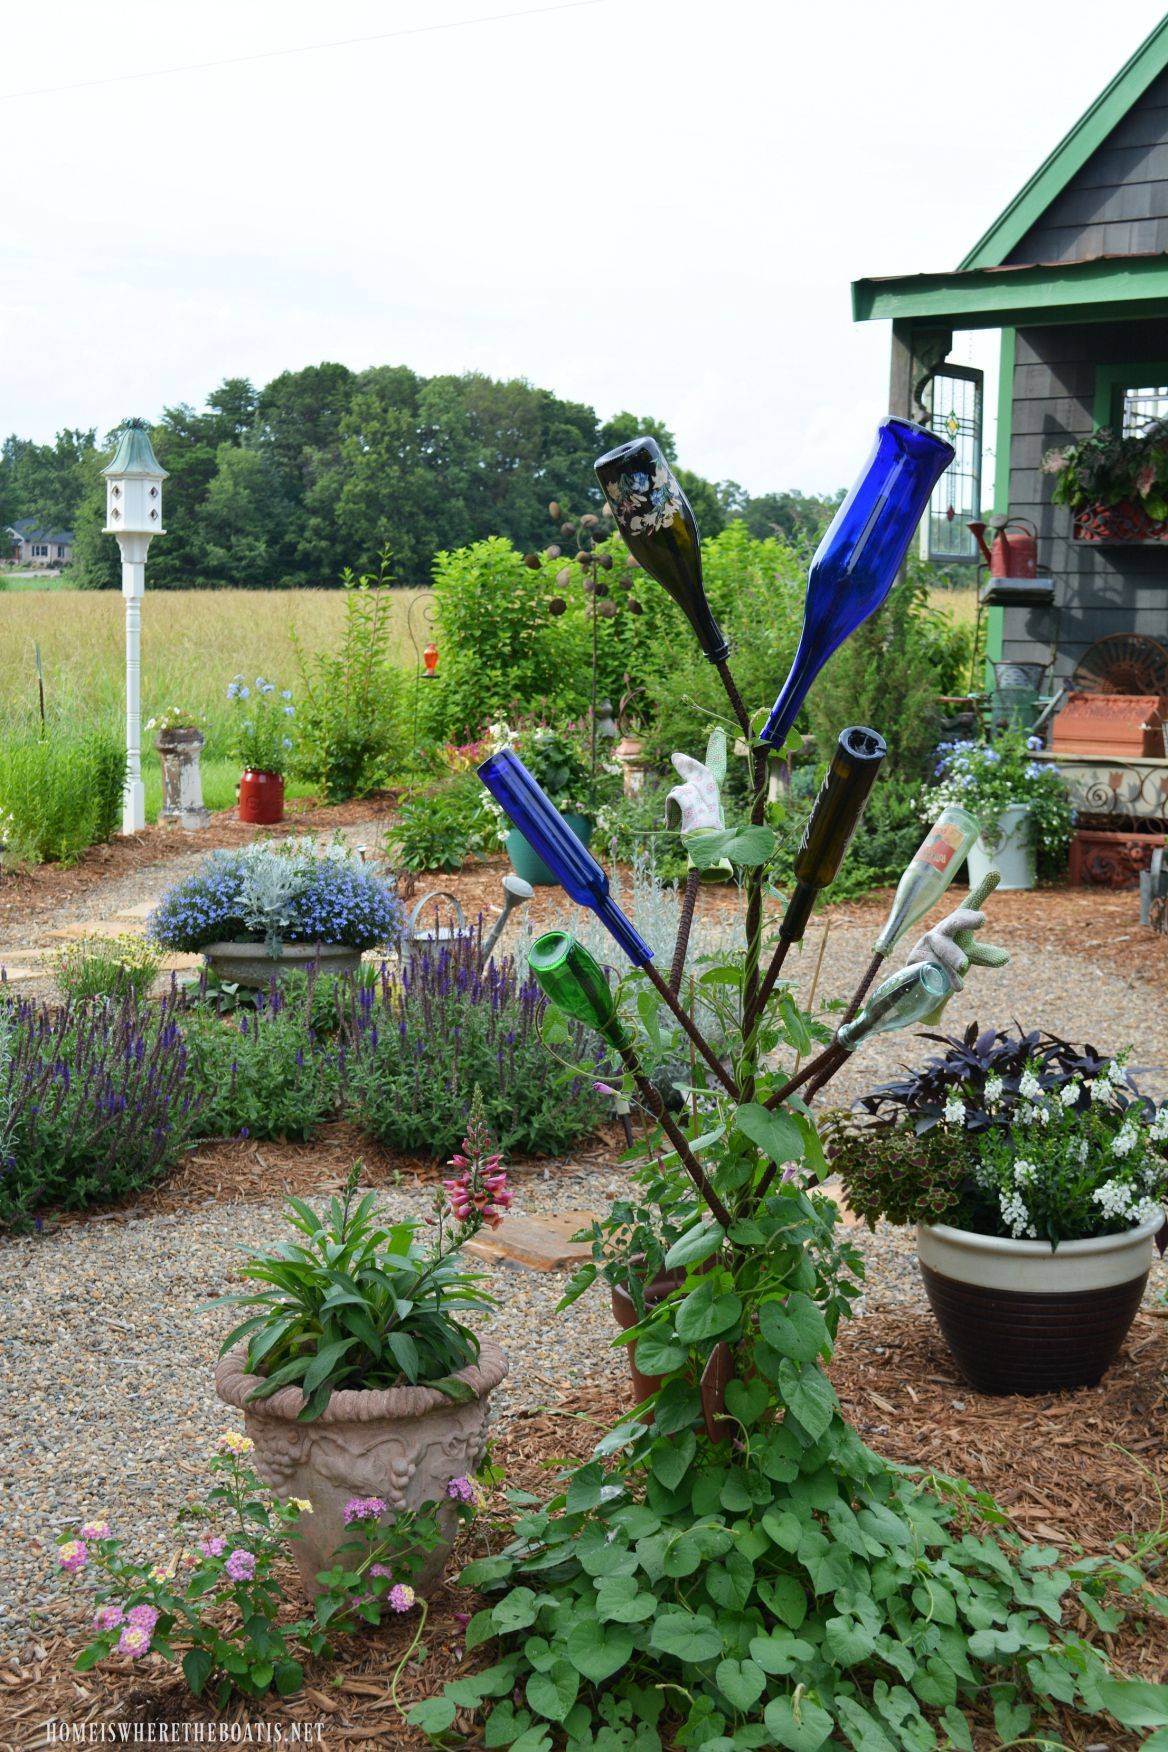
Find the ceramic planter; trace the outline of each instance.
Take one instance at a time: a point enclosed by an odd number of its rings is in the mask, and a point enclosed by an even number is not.
[[[333,1563],[335,1553],[352,1535],[343,1522],[344,1507],[351,1497],[381,1497],[391,1515],[437,1502],[445,1540],[429,1554],[424,1569],[410,1581],[422,1593],[440,1582],[457,1522],[456,1506],[444,1495],[450,1480],[473,1473],[485,1453],[489,1394],[508,1374],[507,1358],[496,1342],[483,1338],[478,1361],[456,1375],[472,1389],[474,1398],[457,1404],[435,1388],[423,1386],[335,1392],[320,1419],[306,1423],[296,1421],[305,1401],[298,1387],[286,1387],[259,1403],[246,1403],[260,1379],[246,1371],[246,1346],[235,1347],[216,1365],[215,1384],[219,1399],[243,1411],[246,1434],[255,1442],[254,1470],[281,1499],[308,1498],[314,1511],[301,1517],[291,1548],[307,1594],[317,1594],[317,1575]]]
[[[976,1390],[992,1394],[1036,1394],[1097,1384],[1117,1354],[1138,1308],[1153,1257],[1154,1238],[1163,1221],[1159,1216],[1142,1226],[1115,1235],[1061,1243],[1054,1252],[1045,1241],[1001,1239],[942,1225],[922,1225],[917,1228],[918,1258],[928,1300],[957,1365]]]
[[[518,829],[512,827],[506,839],[506,849],[516,874],[533,886],[556,886],[557,879]],[[590,819],[570,811],[561,811],[563,819],[585,846],[589,846],[595,825]]]
[[[991,870],[997,869],[1001,876],[999,891],[1034,889],[1037,877],[1037,849],[1029,811],[1025,805],[1012,805],[996,816],[996,832],[990,837],[996,841],[993,850],[980,836],[968,851],[968,875],[971,888],[977,886]]]
[[[284,812],[284,781],[281,774],[246,768],[241,777],[239,789],[238,814],[241,821],[259,825],[271,825],[281,822]]]
[[[221,980],[253,988],[261,988],[291,971],[342,974],[354,973],[359,968],[363,951],[340,945],[302,943],[284,944],[280,957],[271,956],[263,943],[251,941],[222,941],[207,945],[203,951],[208,965]]]
[[[644,1299],[646,1310],[650,1310],[664,1300],[685,1281],[686,1271],[684,1267],[661,1271],[644,1287]],[[618,1327],[624,1332],[638,1324],[638,1317],[632,1295],[624,1285],[618,1284],[611,1287],[611,1305]],[[634,1358],[635,1345],[626,1347],[636,1404],[641,1404],[659,1390],[663,1377],[645,1375],[637,1368]]]
[[[196,831],[207,826],[210,812],[204,805],[201,781],[200,757],[205,740],[203,733],[194,726],[161,731],[154,742],[161,761],[163,785],[163,799],[160,815],[160,822],[177,824],[186,831]]]

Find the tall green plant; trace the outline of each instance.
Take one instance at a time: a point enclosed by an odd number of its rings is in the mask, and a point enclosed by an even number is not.
[[[13,855],[31,862],[75,862],[90,845],[111,838],[120,821],[125,765],[125,749],[114,733],[98,729],[76,732],[53,724],[43,736],[30,728],[11,731],[0,745],[0,821],[5,821],[4,834]]]
[[[303,698],[298,710],[296,774],[318,786],[330,803],[365,795],[385,779],[388,761],[403,728],[404,681],[391,659],[390,555],[383,551],[377,576],[343,574],[344,624],[336,650],[307,652],[293,630],[292,634]]]

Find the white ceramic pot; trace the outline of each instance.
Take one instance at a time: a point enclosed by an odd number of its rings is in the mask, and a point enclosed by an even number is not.
[[[1000,872],[999,891],[1033,889],[1036,883],[1037,847],[1029,810],[1025,805],[1012,805],[1000,813],[996,820],[995,847],[991,850],[980,836],[968,851],[968,875],[971,888],[976,886],[993,868]]]
[[[930,1304],[959,1368],[975,1387],[987,1393],[1037,1393],[1096,1384],[1114,1360],[1138,1309],[1154,1252],[1154,1238],[1164,1219],[1159,1216],[1139,1227],[1113,1235],[1061,1243],[1054,1251],[1045,1241],[998,1238],[942,1225],[920,1225],[917,1230],[918,1260]]]

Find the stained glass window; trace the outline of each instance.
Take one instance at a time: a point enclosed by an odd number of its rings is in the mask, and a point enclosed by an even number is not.
[[[946,364],[935,373],[925,392],[932,430],[953,444],[957,454],[934,490],[926,517],[925,542],[928,559],[937,563],[976,562],[980,555],[966,524],[980,516],[982,432],[983,372],[977,368]]]

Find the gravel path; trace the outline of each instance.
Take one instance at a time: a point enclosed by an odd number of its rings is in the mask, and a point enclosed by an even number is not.
[[[100,1218],[35,1237],[0,1242],[0,1392],[6,1407],[0,1439],[0,1643],[19,1646],[34,1615],[60,1591],[52,1555],[53,1535],[74,1518],[107,1512],[137,1549],[164,1551],[174,1512],[205,1480],[202,1462],[218,1430],[233,1421],[215,1401],[211,1373],[228,1315],[199,1306],[231,1286],[240,1261],[235,1244],[265,1245],[279,1228],[278,1204],[212,1204],[178,1215]],[[1168,1018],[1153,989],[1124,981],[1084,956],[1044,956],[1019,929],[994,936],[1008,942],[1015,960],[1000,974],[976,970],[968,989],[950,1003],[945,1026],[955,1033],[973,1018],[1037,1024],[1107,1049],[1136,1042],[1140,1063],[1168,1065]],[[561,1319],[552,1318],[566,1275],[498,1269],[491,1285],[505,1303],[494,1323],[511,1357],[511,1376],[493,1400],[499,1418],[624,1361],[609,1348],[613,1330],[606,1295],[594,1290]],[[883,1228],[874,1236],[854,1230],[870,1265],[867,1309],[922,1306],[912,1236]],[[529,1210],[602,1209],[620,1185],[616,1170],[605,1169],[526,1176],[516,1206]],[[842,917],[831,929],[820,984],[820,996],[849,993],[868,960],[871,923]],[[850,1099],[927,1050],[904,1035],[870,1041],[832,1085],[834,1099]],[[100,896],[103,916],[145,897],[178,873],[173,862],[154,873],[148,867]],[[381,1194],[386,1216],[419,1214],[431,1195],[423,1188]],[[806,992],[818,949],[818,921],[797,965],[799,988]],[[1163,1291],[1168,1275],[1157,1265],[1149,1295]],[[1166,1090],[1163,1071],[1146,1078],[1148,1088]]]

